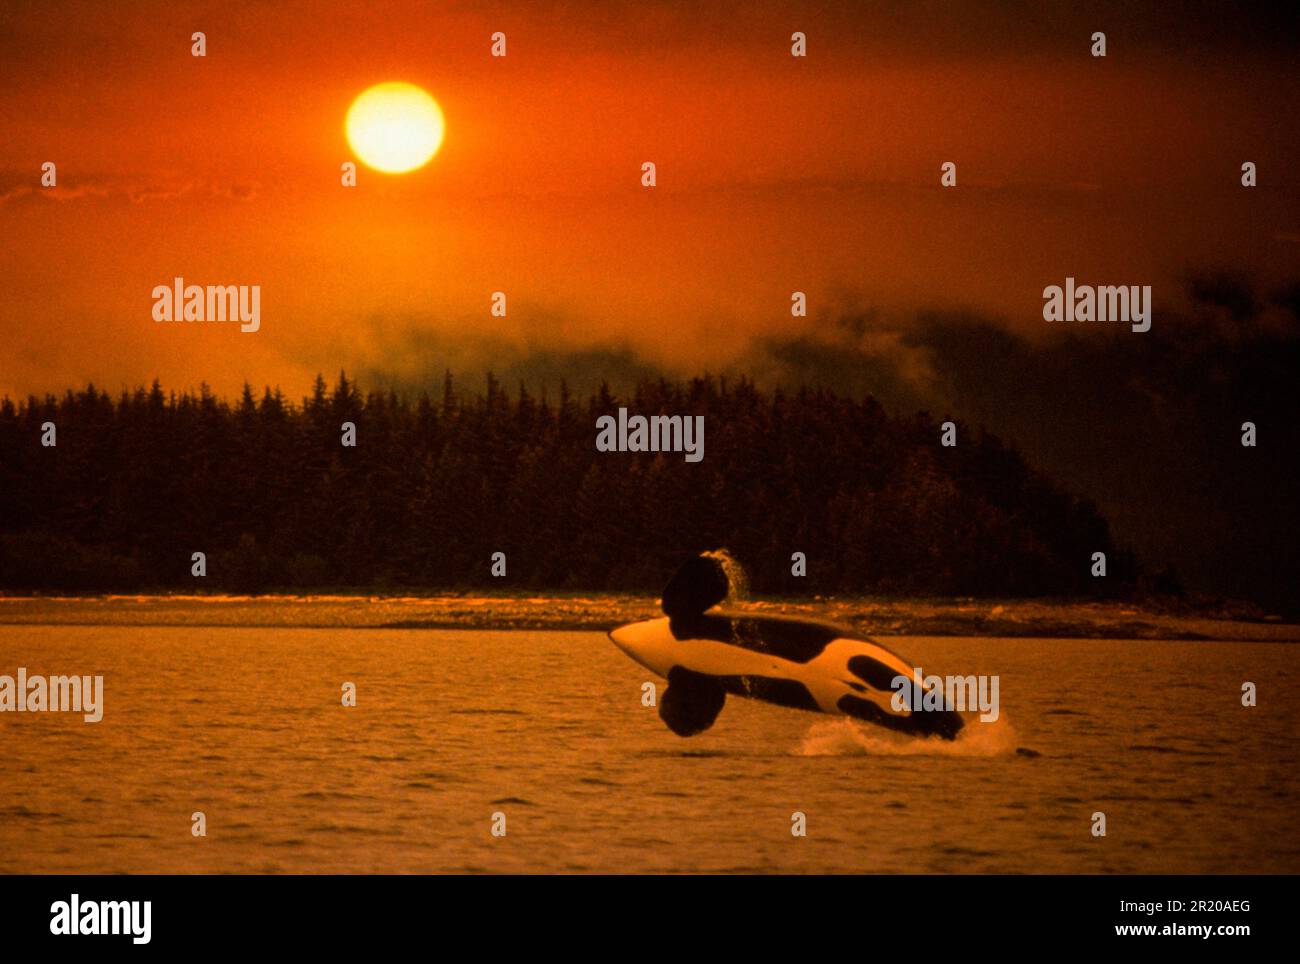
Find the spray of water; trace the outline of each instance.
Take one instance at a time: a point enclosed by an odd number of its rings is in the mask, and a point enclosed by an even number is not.
[[[947,740],[937,736],[917,737],[862,724],[848,718],[841,718],[816,722],[809,728],[795,754],[803,756],[930,756],[991,757],[1014,753],[1016,749],[1016,733],[1004,716],[992,723],[969,721],[955,740]]]
[[[748,598],[749,590],[749,582],[747,574],[741,564],[724,547],[702,553],[704,557],[717,561],[722,567],[729,581],[729,588],[728,601],[742,601]]]

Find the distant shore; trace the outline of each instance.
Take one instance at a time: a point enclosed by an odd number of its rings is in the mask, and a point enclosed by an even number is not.
[[[0,624],[187,626],[545,630],[606,630],[622,623],[661,615],[656,597],[622,594],[375,594],[343,595],[134,595],[56,596],[0,595]],[[1131,602],[959,599],[907,599],[876,597],[771,598],[733,602],[726,609],[757,614],[778,614],[833,622],[874,637],[905,636],[1097,638],[1300,642],[1300,625],[1242,610],[1183,607],[1178,610]]]

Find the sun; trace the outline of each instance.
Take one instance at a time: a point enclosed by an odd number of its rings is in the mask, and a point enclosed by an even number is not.
[[[373,86],[361,93],[349,109],[346,120],[347,139],[357,157],[371,168],[390,174],[409,172],[426,164],[438,150],[443,140],[445,125],[443,114],[437,103],[426,91],[410,83],[395,81]]]

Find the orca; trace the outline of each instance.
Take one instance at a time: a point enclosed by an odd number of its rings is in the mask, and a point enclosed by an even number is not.
[[[686,738],[711,728],[730,694],[808,711],[844,715],[908,734],[955,739],[964,722],[953,709],[924,710],[910,664],[881,644],[827,623],[776,616],[756,616],[711,610],[729,595],[730,581],[719,559],[699,555],[680,567],[664,589],[662,606],[665,616],[617,627],[608,633],[612,641],[631,658],[669,682],[659,701],[659,715],[673,733]],[[896,678],[903,677],[910,697],[902,703],[917,710],[895,708]]]

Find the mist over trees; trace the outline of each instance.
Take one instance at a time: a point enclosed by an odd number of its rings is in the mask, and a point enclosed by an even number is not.
[[[1115,547],[1097,509],[1051,483],[995,437],[960,423],[956,448],[941,448],[939,422],[926,414],[892,417],[873,399],[845,398],[827,390],[761,391],[747,380],[644,381],[625,399],[603,387],[586,398],[506,390],[489,374],[483,391],[465,392],[448,376],[440,396],[366,393],[342,375],[331,391],[319,376],[311,395],[295,405],[270,388],[229,402],[210,393],[165,393],[159,383],[114,397],[97,388],[0,405],[0,588],[68,591],[402,589],[658,590],[685,556],[723,546],[746,566],[756,592],[1014,595],[1099,595],[1130,591],[1137,577],[1133,557]],[[679,453],[603,453],[595,450],[596,419],[624,405],[634,414],[704,415],[705,459],[692,465]],[[1107,577],[1090,575],[1092,553],[1107,553]],[[507,555],[506,578],[489,573],[494,552]],[[191,575],[193,552],[206,553],[207,577]],[[807,577],[791,575],[791,554],[807,556]],[[341,445],[342,422],[356,425],[356,447]],[[41,446],[42,424],[56,425],[57,446]]]

